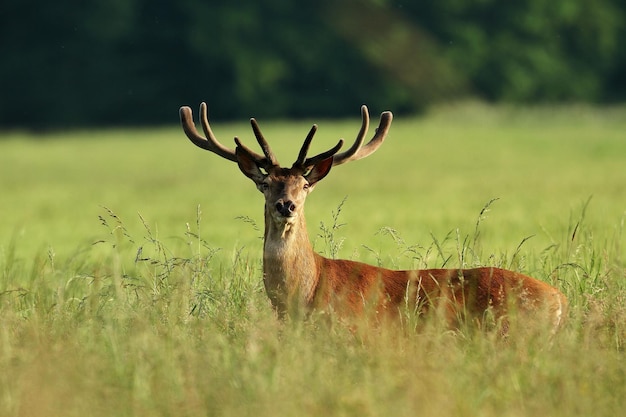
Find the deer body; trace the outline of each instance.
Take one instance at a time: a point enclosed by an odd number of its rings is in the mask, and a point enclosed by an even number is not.
[[[237,163],[241,171],[252,180],[265,197],[265,223],[263,261],[263,278],[266,292],[279,315],[308,313],[314,310],[331,310],[344,317],[358,317],[368,313],[381,318],[393,317],[406,307],[422,312],[434,310],[453,326],[459,319],[468,316],[480,320],[489,312],[506,326],[507,315],[513,311],[541,320],[556,328],[563,321],[568,301],[559,290],[543,282],[517,272],[491,267],[457,269],[392,270],[354,261],[329,259],[314,252],[308,236],[304,212],[304,202],[317,183],[325,177],[333,166],[366,157],[377,149],[386,137],[392,118],[391,112],[384,112],[375,136],[363,147],[363,141],[369,122],[367,107],[362,107],[363,123],[354,145],[344,153],[339,153],[343,140],[330,150],[311,158],[305,158],[317,126],[313,126],[307,137],[296,161],[291,168],[280,167],[255,120],[251,119],[252,127],[264,155],[257,154],[246,147],[235,137],[237,146],[234,152],[220,144],[211,131],[207,117],[206,105],[202,103],[200,110],[202,124],[206,138],[197,133],[188,107],[180,108],[181,120],[185,133],[194,144]]]
[[[392,270],[349,260],[328,259],[314,252],[308,237],[304,216],[298,216],[300,221],[288,226],[274,220],[270,208],[266,207],[266,229],[264,241],[263,262],[264,285],[273,305],[281,316],[289,312],[298,315],[306,314],[312,311],[330,309],[342,316],[359,317],[365,314],[372,314],[383,320],[392,317],[408,306],[414,306],[421,314],[435,308],[449,324],[454,325],[463,317],[480,317],[490,308],[496,320],[506,320],[506,315],[511,307],[524,314],[542,311],[550,324],[556,327],[562,322],[567,306],[567,300],[558,290],[543,282],[516,272],[492,267],[465,269]]]

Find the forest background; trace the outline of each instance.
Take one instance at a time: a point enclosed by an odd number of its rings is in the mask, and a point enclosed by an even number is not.
[[[208,101],[213,116],[221,120],[255,118],[351,117],[363,102],[375,109],[391,109],[397,114],[417,114],[433,104],[470,98],[507,103],[568,102],[612,103],[626,100],[626,3],[620,0],[527,0],[512,2],[481,0],[398,1],[392,0],[291,1],[287,0],[178,0],[116,0],[78,1],[4,0],[0,6],[0,128],[55,129],[91,126],[166,125],[176,122],[179,105]]]

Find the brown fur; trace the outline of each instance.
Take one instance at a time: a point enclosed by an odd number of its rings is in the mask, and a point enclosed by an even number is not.
[[[396,271],[351,261],[326,259],[318,255],[319,270],[317,290],[313,298],[307,303],[308,308],[322,308],[331,305],[334,310],[354,316],[361,315],[369,300],[376,314],[385,317],[398,313],[404,308],[415,309],[424,314],[435,307],[449,324],[456,325],[460,319],[466,318],[482,320],[488,310],[498,322],[506,321],[509,310],[526,315],[537,313],[545,314],[545,319],[556,328],[561,324],[567,305],[566,297],[555,288],[543,282],[519,273],[494,267],[485,267],[470,269],[433,269]],[[337,301],[341,302],[339,306],[333,305]]]

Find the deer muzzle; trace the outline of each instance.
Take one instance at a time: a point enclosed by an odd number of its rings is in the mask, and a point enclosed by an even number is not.
[[[296,210],[296,206],[292,201],[288,200],[287,201],[281,199],[276,202],[275,207],[277,211],[281,216],[285,217],[289,217],[293,216]]]

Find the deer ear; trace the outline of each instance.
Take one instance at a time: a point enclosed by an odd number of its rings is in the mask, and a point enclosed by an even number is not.
[[[324,178],[330,171],[333,165],[333,156],[325,159],[315,164],[305,176],[310,185],[312,186],[316,183]]]
[[[237,162],[240,169],[246,176],[253,180],[256,184],[260,184],[264,180],[266,176],[261,170],[253,159],[244,151],[239,147],[237,147],[235,153],[237,158]]]

